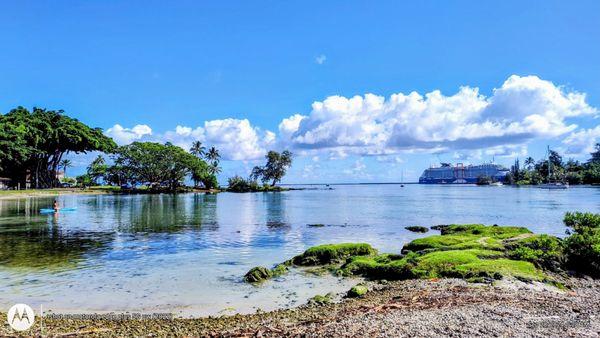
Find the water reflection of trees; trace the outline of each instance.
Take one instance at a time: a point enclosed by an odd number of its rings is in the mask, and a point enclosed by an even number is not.
[[[271,229],[276,229],[289,228],[290,226],[287,220],[285,200],[285,195],[281,193],[263,193],[263,200],[265,204],[266,210],[266,225]]]
[[[216,230],[218,226],[216,212],[217,196],[210,194],[176,195],[160,194],[162,195],[145,195],[125,203],[121,201],[115,205],[119,231],[131,233],[143,232],[154,233],[173,233],[190,230]]]
[[[99,254],[113,241],[114,234],[109,232],[98,232],[68,231],[60,227],[56,219],[45,222],[31,223],[31,222],[4,224],[0,230],[0,266],[12,268],[58,270],[72,269],[77,267],[78,263],[85,259],[85,256]]]

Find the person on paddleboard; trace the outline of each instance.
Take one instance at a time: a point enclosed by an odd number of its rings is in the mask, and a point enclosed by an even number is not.
[[[60,208],[59,209],[59,205],[57,201],[58,200],[54,200],[53,204],[53,208],[55,212],[58,212]]]

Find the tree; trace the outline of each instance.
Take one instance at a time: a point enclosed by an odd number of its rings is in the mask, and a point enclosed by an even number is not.
[[[292,164],[292,153],[286,149],[281,154],[275,151],[269,151],[266,157],[267,161],[266,165],[262,167],[258,166],[254,167],[251,174],[251,179],[256,180],[260,179],[264,183],[271,181],[271,186],[275,186],[285,175],[287,170]]]
[[[524,163],[527,169],[530,170],[532,169],[535,164],[535,160],[531,157],[527,157]]]
[[[209,171],[214,175],[215,175],[221,172],[221,167],[220,169],[219,164],[221,156],[218,150],[213,146],[209,149],[209,150],[206,155],[206,159],[210,162],[211,162],[211,166],[209,166]]]
[[[208,169],[209,171],[212,175],[216,175],[222,172],[222,170],[219,166],[219,162],[217,161],[213,161],[209,167]]]
[[[201,141],[197,141],[193,142],[191,147],[189,151],[190,151],[190,153],[199,158],[202,158],[205,154],[205,147],[203,146]]]
[[[94,184],[98,184],[98,179],[102,177],[104,179],[106,175],[108,168],[108,164],[107,166],[105,160],[102,155],[98,155],[90,164],[87,169],[87,173],[90,178]]]
[[[195,156],[187,152],[181,148],[170,143],[163,144],[151,142],[135,142],[127,146],[119,147],[115,153],[114,158],[115,166],[118,166],[118,170],[128,173],[122,177],[126,178],[131,185],[143,184],[148,185],[154,188],[167,188],[173,191],[183,184],[185,177],[189,175],[197,182],[199,181],[213,185],[216,180],[209,172],[206,162]]]
[[[218,150],[213,146],[208,150],[208,151],[206,154],[206,159],[212,162],[216,161],[218,163],[221,157],[221,156]]]
[[[65,179],[67,176],[67,168],[71,166],[72,166],[72,162],[68,159],[61,160],[60,167],[62,167]]]
[[[31,181],[35,187],[44,188],[57,186],[59,182],[55,175],[64,155],[71,152],[76,153],[85,153],[91,151],[111,152],[116,146],[113,140],[103,134],[100,128],[92,128],[73,118],[66,116],[62,110],[54,111],[34,107],[32,112],[22,107],[18,107],[5,114],[0,116],[0,176],[9,177],[14,183],[24,186],[27,181]]]

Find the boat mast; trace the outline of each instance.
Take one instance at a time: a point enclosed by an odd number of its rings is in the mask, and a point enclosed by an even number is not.
[[[552,166],[550,159],[550,149],[548,144],[547,148],[547,152],[548,170],[548,183],[550,183],[551,174]]]

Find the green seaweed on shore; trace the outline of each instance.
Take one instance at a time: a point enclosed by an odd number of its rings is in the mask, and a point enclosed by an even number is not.
[[[301,266],[321,267],[329,271],[335,271],[347,258],[355,256],[375,255],[378,252],[368,244],[364,243],[344,243],[340,244],[329,244],[321,245],[309,248],[302,254],[280,264],[271,269],[260,266],[251,269],[244,275],[244,281],[251,283],[259,283],[272,278],[280,276],[288,272],[290,266],[294,265]]]
[[[354,286],[347,292],[346,297],[349,298],[354,298],[361,297],[367,293],[369,291],[368,290],[367,286],[361,284],[357,284],[359,285]]]
[[[357,256],[363,256],[374,255],[378,252],[368,244],[364,243],[344,243],[340,244],[328,244],[311,247],[302,254],[294,257],[291,261],[292,264],[300,266],[308,266],[323,265],[341,262],[350,257]]]

